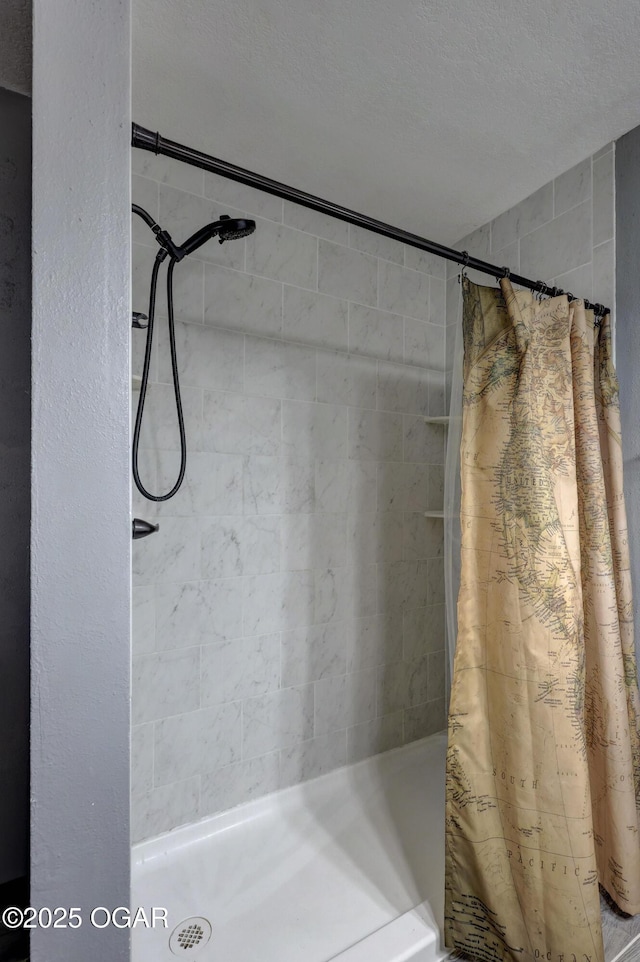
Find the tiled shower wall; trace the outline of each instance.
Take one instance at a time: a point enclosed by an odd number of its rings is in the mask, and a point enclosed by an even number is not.
[[[615,290],[614,189],[614,144],[610,143],[596,153],[547,184],[518,204],[461,240],[454,246],[475,256],[570,292],[576,297],[598,302],[610,307],[613,315]],[[449,263],[447,277],[447,370],[451,365],[459,303],[458,266]],[[474,282],[492,285],[493,279],[470,270],[469,275]]]
[[[160,532],[134,544],[133,834],[136,841],[445,727],[442,521],[424,517],[424,510],[442,508],[444,429],[424,420],[444,413],[445,269],[438,259],[261,193],[171,161],[134,151],[133,197],[179,241],[221,214],[254,216],[258,227],[253,237],[220,245],[210,242],[175,268],[178,354],[189,452],[185,484],[174,499],[160,506],[134,495],[134,515],[160,522]],[[156,343],[142,439],[141,474],[152,491],[168,489],[176,477],[179,458],[166,326],[166,296],[161,292]],[[150,231],[137,218],[134,224],[134,310],[146,311],[151,266],[157,247]],[[133,331],[134,374],[140,373],[145,332]]]

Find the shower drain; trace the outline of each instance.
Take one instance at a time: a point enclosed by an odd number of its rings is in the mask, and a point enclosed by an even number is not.
[[[203,917],[190,917],[182,921],[174,928],[169,940],[169,948],[173,954],[185,958],[193,958],[209,941],[212,934],[211,924]]]

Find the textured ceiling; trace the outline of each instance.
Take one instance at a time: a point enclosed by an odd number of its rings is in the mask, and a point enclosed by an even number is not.
[[[351,0],[133,0],[133,118],[137,123],[229,161],[447,244],[455,241],[640,122],[640,3],[628,0]]]

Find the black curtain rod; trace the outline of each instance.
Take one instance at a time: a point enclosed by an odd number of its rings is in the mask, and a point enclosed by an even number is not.
[[[498,267],[474,257],[465,251],[457,251],[335,204],[331,202],[221,160],[194,149],[169,140],[158,133],[132,123],[132,146],[166,156],[206,170],[331,216],[433,254],[439,257],[492,276],[497,279],[508,276],[513,283],[543,295],[556,296],[566,294],[572,300],[574,295],[559,288],[550,287],[540,280],[535,281],[512,272],[507,267]],[[585,300],[585,308],[593,310],[598,317],[609,313],[609,308]]]

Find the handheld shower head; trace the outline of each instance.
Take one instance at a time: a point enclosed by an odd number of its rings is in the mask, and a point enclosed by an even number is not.
[[[243,237],[248,236],[255,231],[256,225],[254,220],[238,219],[232,219],[227,215],[221,215],[218,225],[219,243],[229,240],[239,239]]]
[[[238,239],[249,235],[255,231],[255,221],[244,219],[233,219],[226,215],[221,215],[220,219],[203,227],[186,240],[178,249],[182,258],[192,253],[213,237],[217,235],[221,244],[227,240]]]

